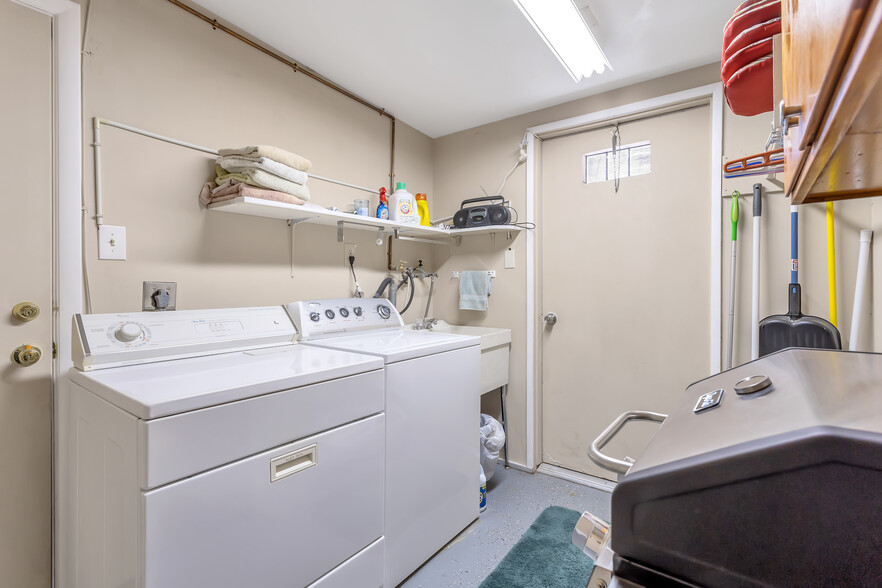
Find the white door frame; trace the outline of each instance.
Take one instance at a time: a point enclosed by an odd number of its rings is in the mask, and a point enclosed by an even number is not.
[[[81,230],[82,194],[81,82],[80,5],[68,0],[11,0],[17,3],[51,17],[52,37],[52,157],[53,165],[52,212],[52,336],[57,352],[52,361],[53,419],[53,584],[57,586],[62,577],[58,575],[57,531],[63,518],[60,507],[60,499],[71,494],[58,486],[58,461],[54,458],[59,454],[57,430],[59,411],[63,410],[67,392],[66,374],[72,365],[70,348],[71,340],[72,315],[82,312],[82,241]]]
[[[721,82],[699,87],[588,114],[527,128],[526,191],[526,223],[534,223],[538,192],[536,185],[536,159],[537,141],[555,135],[625,118],[633,118],[661,110],[672,110],[681,105],[704,103],[710,105],[711,128],[710,179],[709,192],[711,201],[710,262],[710,317],[709,365],[711,374],[719,373],[721,364],[721,309],[722,297],[721,254],[722,168],[722,151],[723,91]],[[536,243],[533,231],[527,231],[527,258],[526,262],[527,304],[526,421],[527,468],[532,471],[537,465],[535,451],[541,444],[536,437],[536,398],[537,374],[542,374],[537,362],[542,358],[536,353],[538,346],[537,329],[541,316],[537,311],[536,294],[538,286],[536,279]]]

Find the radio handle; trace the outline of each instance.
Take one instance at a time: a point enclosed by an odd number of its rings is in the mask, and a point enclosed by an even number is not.
[[[497,200],[501,202],[499,203],[504,203],[505,200],[503,196],[498,195],[496,196],[489,196],[479,197],[463,200],[461,203],[461,209],[465,207],[466,204],[485,201],[489,201],[491,202]]]

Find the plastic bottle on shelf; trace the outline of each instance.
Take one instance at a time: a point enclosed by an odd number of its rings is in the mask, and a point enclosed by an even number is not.
[[[479,507],[479,511],[482,512],[486,509],[486,478],[483,469],[483,467],[479,465],[480,469],[480,475],[479,480],[480,486]]]
[[[379,190],[379,204],[376,211],[376,217],[379,219],[389,219],[389,210],[385,187],[381,187]]]
[[[408,224],[418,225],[420,221],[416,208],[414,196],[406,190],[404,181],[396,183],[396,189],[391,196],[389,208],[390,216],[390,220]]]
[[[420,222],[419,224],[425,226],[430,226],[430,220],[426,194],[422,193],[418,193],[416,196],[416,204]]]

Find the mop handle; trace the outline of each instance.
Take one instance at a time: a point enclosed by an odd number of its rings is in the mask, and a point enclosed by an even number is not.
[[[798,209],[796,205],[791,205],[791,283],[798,283]]]
[[[731,218],[732,228],[732,240],[733,242],[737,240],[737,228],[739,217],[740,209],[738,199],[741,195],[739,191],[735,190],[732,194],[732,205],[730,214]]]

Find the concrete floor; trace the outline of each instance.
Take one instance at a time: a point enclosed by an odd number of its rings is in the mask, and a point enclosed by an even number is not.
[[[560,506],[579,511],[588,511],[608,521],[610,516],[610,493],[538,473],[533,475],[512,469],[506,470],[499,464],[487,488],[487,507],[477,520],[405,581],[401,586],[405,588],[418,588],[477,587],[521,537],[538,515],[548,506]]]

